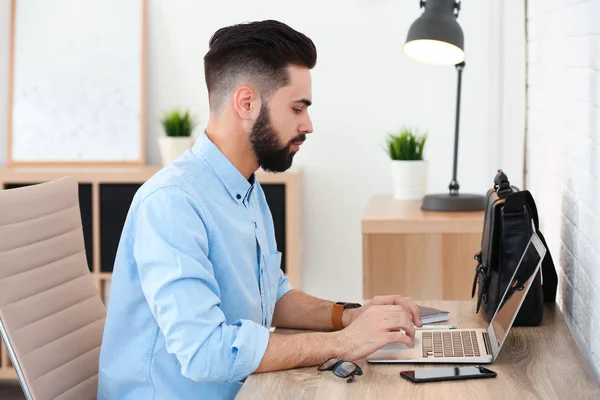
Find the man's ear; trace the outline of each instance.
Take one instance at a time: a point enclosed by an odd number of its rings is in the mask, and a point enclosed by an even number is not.
[[[251,86],[240,86],[235,92],[233,98],[234,108],[241,120],[250,121],[257,120],[261,107],[261,99],[257,92]]]

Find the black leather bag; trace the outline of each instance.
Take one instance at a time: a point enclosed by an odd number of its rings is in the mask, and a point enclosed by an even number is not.
[[[475,256],[477,263],[471,296],[474,298],[477,286],[477,313],[481,308],[487,320],[491,320],[516,268],[534,230],[539,236],[547,251],[541,266],[514,322],[514,326],[536,326],[542,322],[544,302],[555,302],[557,286],[557,274],[547,244],[539,228],[539,222],[536,204],[530,192],[526,190],[521,191],[510,183],[503,171],[499,170],[494,180],[494,187],[489,190],[486,196],[484,226],[481,249]]]

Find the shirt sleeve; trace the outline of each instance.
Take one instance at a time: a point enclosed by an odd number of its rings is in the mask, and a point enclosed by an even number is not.
[[[288,279],[284,274],[282,270],[280,270],[279,273],[279,282],[276,301],[280,301],[278,300],[293,288],[292,287]]]
[[[215,278],[213,267],[207,256],[209,249],[209,234],[200,205],[180,187],[168,186],[155,191],[142,201],[135,214],[134,253],[143,293],[165,339],[167,352],[175,355],[181,365],[182,374],[192,380],[225,383],[240,382],[256,370],[266,350],[269,338],[268,329],[250,320],[238,320],[228,325],[221,309],[219,286]]]

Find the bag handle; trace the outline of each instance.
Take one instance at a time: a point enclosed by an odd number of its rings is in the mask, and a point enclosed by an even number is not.
[[[502,169],[499,169],[494,179],[494,188],[499,197],[502,198],[506,197],[507,194],[512,193],[512,190],[509,179]]]

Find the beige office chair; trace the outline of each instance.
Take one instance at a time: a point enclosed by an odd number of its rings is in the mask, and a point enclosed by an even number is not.
[[[96,399],[98,363],[106,311],[87,265],[78,197],[78,184],[75,179],[68,177],[49,182],[10,190],[0,190],[0,331],[25,395],[29,399]]]

